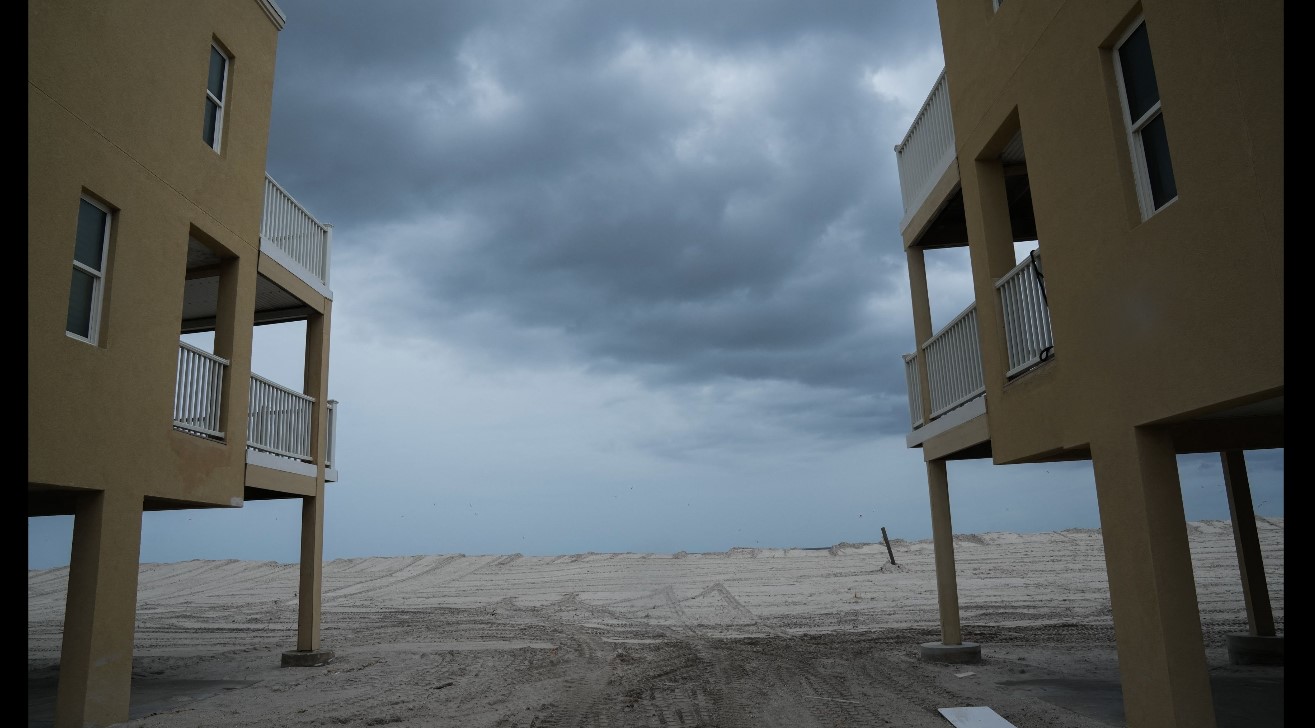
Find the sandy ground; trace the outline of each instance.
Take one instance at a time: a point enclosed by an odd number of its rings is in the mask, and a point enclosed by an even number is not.
[[[1117,665],[1101,538],[1095,529],[1035,534],[993,533],[955,536],[964,637],[983,644],[984,661],[970,667],[919,662],[916,645],[939,638],[932,543],[893,541],[898,566],[890,565],[883,544],[841,544],[828,549],[733,549],[726,553],[586,554],[552,557],[438,555],[334,560],[324,567],[323,646],[338,653],[333,663],[317,668],[279,668],[279,653],[295,646],[297,566],[272,562],[200,561],[141,565],[134,675],[134,727],[315,726],[563,727],[648,726],[897,726],[946,728],[936,707],[987,705],[1019,727],[1089,728],[1121,724]],[[1197,589],[1217,705],[1232,686],[1282,685],[1282,669],[1228,666],[1223,636],[1247,626],[1230,525],[1223,521],[1189,523]],[[67,568],[28,572],[29,725],[45,724],[59,655]],[[1283,519],[1257,521],[1276,621],[1283,628]],[[1104,703],[1070,689],[1079,683],[1106,691]],[[1245,725],[1258,728],[1254,712]]]

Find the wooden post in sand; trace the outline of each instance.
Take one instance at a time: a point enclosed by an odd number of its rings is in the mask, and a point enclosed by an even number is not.
[[[896,563],[893,555],[893,551],[890,544],[885,527],[881,527],[881,530],[884,542],[888,552],[889,560],[891,565],[896,565]]]

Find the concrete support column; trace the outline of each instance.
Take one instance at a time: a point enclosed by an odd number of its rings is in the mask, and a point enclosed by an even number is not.
[[[226,253],[220,265],[219,285],[214,336],[214,353],[231,363],[223,369],[221,390],[224,401],[220,410],[220,427],[229,442],[238,443],[246,442],[247,435],[256,284],[256,256],[239,257]]]
[[[1257,636],[1273,636],[1275,632],[1274,624],[1256,526],[1252,500],[1243,451],[1225,451],[1220,454],[1224,472],[1227,493],[1244,593],[1250,633]]]
[[[332,302],[325,300],[323,314],[311,316],[307,321],[304,363],[304,393],[315,400],[311,428],[311,458],[319,467],[320,477],[322,482],[324,461],[327,445],[327,425],[329,392],[328,388],[330,335]]]
[[[1126,716],[1128,728],[1213,728],[1215,721],[1175,453],[1167,431],[1131,427],[1093,440],[1091,445]]]
[[[298,651],[319,651],[323,547],[323,485],[319,485],[320,497],[303,497],[300,572],[298,599]]]
[[[326,664],[335,656],[332,651],[320,649],[321,622],[325,477],[325,459],[327,444],[329,338],[331,302],[325,301],[323,314],[309,317],[306,329],[305,372],[304,392],[315,400],[311,428],[311,456],[317,466],[316,495],[303,497],[299,588],[298,595],[298,625],[297,650],[282,653],[283,666],[313,666]]]
[[[117,492],[99,492],[81,497],[76,506],[56,703],[55,725],[59,728],[109,725],[128,720],[129,708],[142,515],[142,496]]]
[[[921,345],[933,335],[924,253],[922,249],[914,247],[906,250],[915,332],[915,352],[918,357],[918,384],[921,392],[922,422],[930,422],[931,404],[927,363],[922,355]]]
[[[926,463],[930,496],[938,602],[943,645],[958,645],[962,642],[954,556],[954,549],[946,461],[934,460]]]
[[[923,643],[920,651],[923,658],[935,661],[960,663],[975,662],[980,658],[980,645],[962,642],[954,551],[946,462],[942,460],[931,460],[926,463],[928,477],[939,611],[942,636],[941,643]]]
[[[1283,639],[1276,634],[1256,525],[1244,454],[1241,450],[1220,452],[1249,625],[1249,634],[1229,634],[1226,639],[1231,662],[1238,664],[1283,664]]]
[[[994,282],[1015,267],[1015,253],[1004,171],[1000,162],[978,160],[960,165],[967,231],[970,242],[969,250],[974,286],[984,377],[988,400],[997,397],[1006,380],[1005,375],[1008,360],[1003,323],[999,308],[999,295]]]
[[[961,165],[961,171],[968,179],[963,183],[966,221],[970,239],[970,254],[978,300],[995,298],[994,282],[1015,267],[1014,237],[1010,217],[1006,180],[1002,164],[998,161],[976,160],[970,165]]]

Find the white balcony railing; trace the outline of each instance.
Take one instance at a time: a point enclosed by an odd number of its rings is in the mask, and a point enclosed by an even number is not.
[[[939,332],[922,345],[921,349],[926,362],[931,401],[931,418],[935,418],[967,402],[984,393],[984,379],[978,330],[977,310],[974,302]]]
[[[327,286],[329,282],[329,260],[332,236],[331,227],[321,223],[267,174],[266,179],[263,214],[260,235],[263,242],[268,242]]]
[[[325,464],[326,469],[334,469],[336,460],[335,458],[336,448],[336,409],[338,402],[335,400],[328,400],[327,405],[327,420],[328,436],[327,440]]]
[[[274,383],[252,373],[249,405],[248,446],[278,455],[307,461],[311,461],[311,427],[314,399],[303,394]]]
[[[173,418],[173,423],[177,428],[208,437],[222,438],[224,434],[220,429],[220,418],[223,375],[229,361],[180,341],[178,356]]]
[[[905,226],[912,215],[922,204],[955,158],[955,140],[947,81],[943,70],[901,143],[895,146],[904,212],[901,228]]]
[[[908,392],[911,422],[912,428],[916,429],[924,424],[921,390],[919,378],[919,368],[917,353],[903,354]]]
[[[254,374],[251,378],[248,418],[248,447],[281,456],[311,462],[311,427],[314,399]],[[180,341],[173,418],[174,427],[187,433],[209,438],[224,438],[224,433],[220,428],[220,419],[223,377],[229,361]],[[329,400],[327,404],[325,468],[335,468],[337,409],[337,400]]]
[[[994,284],[999,292],[1008,356],[1007,377],[1012,377],[1053,356],[1053,337],[1041,266],[1040,256],[1033,253]]]

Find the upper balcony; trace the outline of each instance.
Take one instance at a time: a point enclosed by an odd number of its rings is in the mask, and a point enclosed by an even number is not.
[[[954,165],[956,153],[954,131],[946,73],[942,71],[901,142],[895,146],[904,213],[899,225],[902,231],[908,226],[946,174]]]
[[[928,438],[946,431],[985,412],[985,386],[976,301],[919,347],[919,351],[903,355],[908,389],[912,432],[908,439],[909,446],[916,446]],[[1014,268],[994,283],[1002,318],[1008,363],[1005,377],[1012,380],[1053,356],[1054,345],[1040,256],[1032,252]],[[925,366],[930,402],[924,407],[921,385],[921,366]]]
[[[332,298],[329,282],[332,226],[320,222],[271,177],[266,173],[263,216],[260,232],[260,250],[296,275],[326,298]]]

